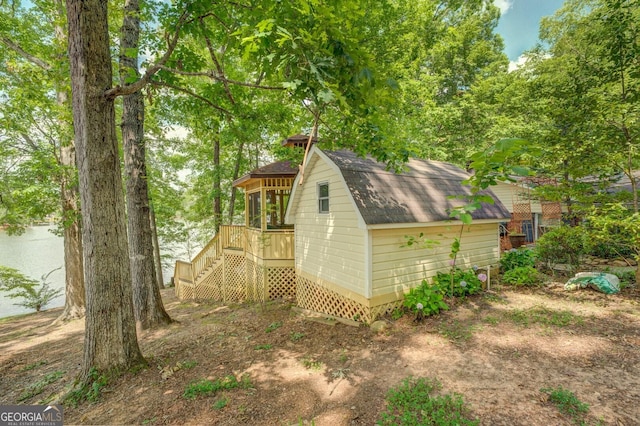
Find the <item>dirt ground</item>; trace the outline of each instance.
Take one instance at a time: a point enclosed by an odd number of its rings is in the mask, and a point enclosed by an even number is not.
[[[580,401],[590,404],[587,424],[640,425],[640,294],[636,288],[626,288],[621,294],[608,296],[588,290],[568,293],[558,284],[551,284],[539,290],[496,288],[458,303],[447,312],[418,323],[406,315],[398,320],[386,319],[387,328],[378,334],[369,328],[313,321],[295,312],[290,302],[273,302],[263,305],[179,302],[170,288],[162,292],[168,311],[179,323],[160,330],[142,333],[138,340],[150,367],[108,382],[97,402],[64,407],[65,424],[224,425],[374,425],[384,407],[386,393],[408,376],[439,378],[445,392],[460,393],[481,425],[571,425],[575,420],[559,412],[540,389],[561,387],[573,391]],[[0,404],[46,404],[71,385],[79,370],[82,355],[83,321],[77,321],[61,326],[49,326],[60,310],[0,320]],[[213,395],[187,399],[183,395],[190,383],[203,379],[217,380],[229,375],[248,378],[251,386],[221,391]]]

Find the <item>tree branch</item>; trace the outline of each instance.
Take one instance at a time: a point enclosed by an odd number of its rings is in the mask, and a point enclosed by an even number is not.
[[[287,90],[283,87],[262,85],[260,83],[262,76],[259,76],[258,83],[243,82],[226,78],[226,77],[215,74],[212,72],[189,72],[165,66],[161,66],[160,69],[179,75],[195,77],[208,77],[214,80],[222,82],[226,82],[230,84],[267,90]]]
[[[169,88],[188,95],[200,100],[208,105],[213,108],[231,117],[233,114],[226,109],[215,104],[209,100],[204,97],[184,88],[170,84],[162,82],[151,81],[150,84],[155,86]]]
[[[30,62],[43,69],[47,71],[51,69],[51,65],[39,58],[27,52],[16,43],[10,39],[4,36],[0,37],[0,42],[16,52],[24,58]]]
[[[142,78],[130,85],[113,87],[105,92],[105,96],[109,98],[113,98],[120,96],[128,95],[136,92],[140,90],[149,83],[151,78],[156,72],[160,70],[170,57],[178,43],[179,39],[179,35],[181,28],[188,16],[187,10],[185,10],[178,21],[175,27],[175,31],[172,38],[168,42],[168,46],[167,50],[161,58],[157,62],[147,69]]]
[[[230,90],[228,81],[224,76],[224,71],[222,67],[220,62],[217,57],[214,50],[213,45],[209,37],[205,35],[205,39],[208,51],[213,62],[219,75],[223,77],[222,83],[223,83],[226,94],[232,105],[235,105],[235,100]],[[204,29],[203,20],[201,20],[200,23]]]

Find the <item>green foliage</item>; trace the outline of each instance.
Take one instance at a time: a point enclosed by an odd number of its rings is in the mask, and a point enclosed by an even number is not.
[[[549,399],[558,409],[562,413],[570,416],[576,420],[583,418],[589,410],[589,405],[580,401],[573,392],[560,386],[556,388],[543,388],[539,390],[548,395]]]
[[[37,361],[37,362],[30,364],[22,368],[21,371],[28,371],[36,368],[42,365],[45,365],[49,363],[46,361]]]
[[[552,229],[541,236],[536,243],[536,252],[538,260],[542,262],[551,270],[554,265],[564,263],[568,264],[574,272],[580,266],[581,260],[586,252],[585,247],[585,233],[583,227],[572,227],[563,225]]]
[[[462,297],[478,293],[482,287],[482,283],[478,277],[472,269],[464,271],[458,268],[454,268],[453,271],[448,273],[438,272],[433,281],[435,287],[439,289],[446,295],[451,296]],[[452,294],[451,287],[453,285],[453,292]]]
[[[593,209],[588,216],[587,228],[590,242],[588,246],[593,253],[595,247],[605,246],[612,257],[623,256],[631,254],[637,257],[640,255],[640,213],[634,213],[622,204],[609,204],[597,209]]]
[[[376,424],[382,426],[389,426],[396,425],[411,426],[434,425],[443,426],[478,425],[478,421],[469,419],[469,410],[460,394],[454,394],[434,395],[443,388],[437,379],[408,377],[402,383],[388,392],[386,409],[379,415],[379,419]]]
[[[262,344],[258,345],[253,349],[258,350],[269,350],[273,348],[273,345],[271,344]]]
[[[411,247],[416,246],[417,248],[421,248],[432,249],[436,245],[440,244],[439,241],[426,238],[422,231],[418,236],[410,235],[404,235],[405,240],[406,240],[404,244],[400,246],[402,248],[407,247]]]
[[[243,375],[239,382],[236,377],[232,375],[229,375],[221,379],[216,379],[215,381],[204,379],[190,383],[186,388],[183,394],[184,399],[194,399],[200,396],[206,396],[214,394],[221,390],[229,390],[237,388],[242,388],[246,389],[252,387],[251,381],[248,375]]]
[[[427,316],[436,314],[441,310],[449,310],[448,305],[442,300],[444,299],[443,294],[439,287],[429,285],[427,281],[423,280],[420,286],[411,289],[409,293],[405,295],[403,305],[416,314],[422,316],[422,315]]]
[[[97,369],[93,368],[90,369],[87,381],[81,387],[72,391],[66,395],[63,401],[65,404],[69,404],[76,408],[81,403],[85,401],[96,403],[99,399],[103,388],[107,386],[108,382],[108,378],[107,375],[98,373]]]
[[[18,402],[24,401],[43,392],[45,387],[57,381],[63,376],[64,372],[58,371],[54,371],[54,372],[46,374],[43,378],[27,387],[18,398]]]
[[[535,266],[536,258],[536,254],[534,251],[524,248],[517,249],[512,249],[502,254],[500,261],[500,265],[503,272],[511,270],[517,267],[531,267]]]
[[[291,340],[294,342],[296,342],[300,340],[305,337],[305,335],[304,333],[296,332],[292,332],[290,336]]]
[[[519,266],[521,267],[516,267],[505,272],[502,278],[502,282],[516,286],[536,286],[541,284],[541,280],[539,272],[533,267],[529,266]]]
[[[401,318],[404,314],[404,312],[402,309],[396,308],[392,311],[391,316],[393,320],[397,320]]]
[[[23,299],[22,301],[14,304],[15,305],[39,311],[64,291],[61,289],[53,289],[49,288],[49,283],[46,281],[50,274],[59,268],[53,270],[42,276],[42,282],[40,283],[25,276],[15,269],[7,267],[0,266],[0,290],[8,293],[7,297],[14,299],[19,298]]]
[[[303,365],[306,369],[314,370],[317,371],[322,369],[324,365],[321,361],[316,360],[308,356],[304,356],[301,361]]]
[[[213,403],[212,408],[214,410],[220,410],[227,406],[229,401],[230,400],[226,397],[222,397],[218,399]]]
[[[269,325],[265,330],[266,333],[270,333],[273,331],[274,331],[282,326],[282,322],[274,322],[270,324]]]

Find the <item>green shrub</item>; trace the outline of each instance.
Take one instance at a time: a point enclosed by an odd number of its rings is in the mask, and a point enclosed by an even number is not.
[[[588,243],[586,248],[589,253],[599,257],[610,258],[621,257],[635,257],[640,256],[640,214],[634,212],[622,204],[617,204],[605,204],[597,208],[594,208],[588,216],[586,227],[588,234]]]
[[[438,272],[434,280],[434,286],[438,288],[443,293],[448,296],[452,296],[461,297],[478,293],[482,287],[482,283],[473,270],[464,271],[456,267],[453,273],[453,294],[452,291],[451,281],[452,276],[450,272],[446,273]]]
[[[539,272],[534,268],[530,266],[522,266],[506,271],[502,277],[502,281],[507,284],[510,284],[516,286],[535,286],[541,284],[541,278]]]
[[[532,250],[525,248],[521,248],[519,249],[512,249],[502,254],[500,261],[500,265],[503,273],[518,267],[531,267],[535,266],[536,258],[536,253]]]
[[[436,379],[408,377],[398,386],[390,390],[387,396],[387,403],[386,410],[380,414],[377,425],[387,426],[398,425],[452,425],[477,425],[479,421],[468,419],[468,409],[463,400],[462,396],[458,394],[432,395],[441,389],[441,383]]]
[[[448,310],[448,305],[443,300],[443,294],[437,286],[430,286],[426,280],[423,280],[420,286],[411,289],[409,293],[405,295],[403,303],[409,310],[417,314],[426,316],[436,314],[441,310]]]
[[[553,229],[541,236],[536,243],[536,249],[538,260],[544,263],[549,269],[553,269],[555,265],[563,263],[569,265],[574,272],[579,267],[582,257],[586,252],[585,245],[586,233],[582,227],[571,227],[563,225]]]

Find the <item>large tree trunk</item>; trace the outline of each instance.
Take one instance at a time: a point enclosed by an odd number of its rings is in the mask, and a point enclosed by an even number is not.
[[[70,60],[75,138],[82,212],[82,227],[86,296],[85,339],[81,378],[84,383],[90,383],[93,369],[99,372],[129,368],[144,361],[138,345],[133,311],[131,281],[120,165],[116,136],[114,102],[104,94],[112,85],[112,71],[108,31],[107,2],[99,0],[66,0],[69,34],[68,52]]]
[[[153,239],[152,237],[146,167],[144,136],[144,101],[141,91],[123,97],[122,134],[125,165],[130,260],[133,283],[133,298],[134,312],[137,324],[143,330],[172,322],[163,305],[158,285],[154,263]],[[132,74],[138,75],[137,55],[133,55],[129,52],[137,51],[139,40],[139,7],[138,0],[126,0],[121,37],[120,73],[121,83],[125,87],[127,77]]]
[[[65,306],[60,316],[56,319],[55,323],[67,321],[84,317],[85,313],[85,293],[82,250],[79,204],[79,197],[77,181],[77,170],[75,152],[72,139],[64,136],[60,138],[60,153],[59,162],[62,167],[61,186],[60,190],[62,206],[64,254],[65,266]],[[62,25],[57,24],[55,28],[55,37],[56,43],[60,48],[60,60],[64,56],[62,47],[66,45],[66,34]],[[68,108],[68,90],[66,86],[57,88],[57,104],[61,107]],[[58,22],[62,22],[65,13],[62,0],[57,0],[55,4],[58,17]],[[59,120],[63,128],[69,124]]]
[[[83,271],[82,244],[80,226],[80,214],[78,210],[78,189],[76,184],[71,184],[76,179],[71,173],[75,174],[75,150],[71,147],[61,147],[61,153],[60,160],[64,170],[61,186],[63,229],[64,254],[65,264],[65,305],[62,314],[56,319],[55,323],[82,318],[85,314],[85,289]]]

